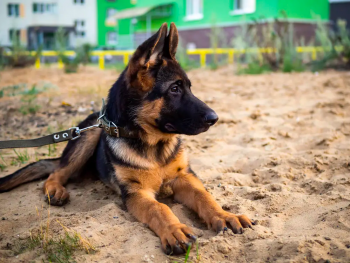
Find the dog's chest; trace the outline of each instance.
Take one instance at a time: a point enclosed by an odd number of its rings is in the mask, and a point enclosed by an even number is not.
[[[120,182],[136,182],[141,184],[145,188],[150,188],[158,191],[159,188],[163,185],[169,184],[173,180],[181,173],[187,168],[187,160],[185,154],[180,154],[173,161],[168,164],[163,166],[150,162],[149,163],[149,168],[145,169],[134,169],[134,168],[117,165],[114,165],[115,175]]]
[[[164,158],[159,158],[160,153],[155,148],[153,151],[148,150],[147,154],[140,154],[140,152],[131,147],[126,143],[122,141],[113,141],[109,143],[118,162],[113,163],[115,174],[114,176],[118,184],[136,184],[138,187],[152,189],[156,192],[159,192],[162,185],[167,185],[188,167],[188,163],[187,156],[184,149],[176,145],[176,142],[168,147],[164,147],[165,155],[164,153]]]

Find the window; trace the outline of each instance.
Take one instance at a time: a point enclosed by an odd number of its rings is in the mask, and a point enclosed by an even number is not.
[[[20,38],[20,30],[14,29],[10,29],[9,32],[9,38],[11,42],[14,41],[18,41]]]
[[[187,0],[186,3],[186,20],[195,20],[202,19],[203,17],[203,5],[202,0]]]
[[[117,33],[115,32],[107,32],[107,45],[116,45],[117,43]]]
[[[75,20],[74,22],[75,26],[75,30],[76,30],[75,34],[76,36],[81,38],[85,37],[85,21],[83,20]]]
[[[85,37],[85,31],[76,31],[75,34],[76,37],[81,37],[81,38]]]
[[[116,12],[117,14],[117,10],[113,8],[108,8],[107,11],[107,18],[113,16]]]
[[[49,13],[54,14],[56,13],[57,5],[56,3],[49,3],[43,4],[45,3],[33,3],[33,13],[41,14],[45,13]]]
[[[74,24],[76,28],[80,29],[84,27],[85,25],[85,21],[83,20],[75,20]]]
[[[230,14],[233,15],[238,15],[245,14],[254,13],[256,9],[256,0],[231,0],[231,9]]]
[[[8,16],[15,17],[19,17],[19,4],[9,4],[7,5],[8,9]]]
[[[242,0],[234,0],[234,6],[233,10],[242,10],[243,9]]]
[[[81,4],[81,5],[85,3],[85,0],[73,0],[74,2],[74,4]]]

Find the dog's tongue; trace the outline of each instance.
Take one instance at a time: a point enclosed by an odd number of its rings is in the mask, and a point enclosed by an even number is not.
[[[176,130],[174,126],[172,124],[168,123],[165,125],[165,128],[170,132],[175,132]]]

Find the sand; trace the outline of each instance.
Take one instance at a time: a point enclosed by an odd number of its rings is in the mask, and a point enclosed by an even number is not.
[[[350,72],[297,73],[289,74],[276,73],[258,76],[235,76],[232,68],[223,68],[216,71],[198,69],[188,73],[193,85],[193,92],[212,107],[219,115],[220,121],[206,133],[193,137],[185,137],[192,166],[207,188],[224,209],[239,214],[243,213],[259,222],[253,230],[247,229],[242,236],[229,233],[217,235],[206,227],[194,213],[169,198],[161,200],[169,205],[182,222],[192,227],[199,236],[199,246],[200,262],[350,262]],[[159,239],[144,225],[138,222],[124,210],[120,198],[99,181],[87,180],[68,184],[71,200],[65,207],[50,207],[52,226],[56,234],[63,232],[55,222],[56,218],[68,227],[79,232],[96,246],[98,252],[92,255],[79,252],[75,255],[76,262],[174,262],[161,251]],[[101,105],[100,101],[118,75],[115,71],[86,68],[77,74],[67,75],[56,69],[25,69],[0,72],[0,87],[21,83],[49,82],[56,86],[38,96],[38,103],[43,106],[35,116],[28,115],[24,116],[17,110],[23,105],[18,96],[0,98],[0,139],[35,137],[48,132],[48,124],[52,131],[68,127],[88,114],[93,99],[95,111]],[[43,257],[33,251],[14,256],[13,247],[17,240],[27,238],[31,229],[38,229],[40,222],[36,215],[36,207],[48,210],[48,205],[44,203],[41,190],[43,181],[26,184],[0,196],[0,262],[27,262],[33,259],[40,263]],[[13,150],[1,150],[1,154],[8,166],[0,175],[4,176],[24,165],[9,165],[16,155]],[[29,149],[30,161],[40,158],[48,158],[49,152],[48,147]],[[49,157],[58,156],[64,145],[58,145]],[[63,101],[73,106],[61,106]],[[191,257],[194,262],[195,251]]]

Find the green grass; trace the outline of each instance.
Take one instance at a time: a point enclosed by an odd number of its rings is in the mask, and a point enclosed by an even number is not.
[[[270,66],[266,64],[262,64],[262,65],[258,62],[249,62],[246,67],[242,67],[238,69],[238,74],[249,74],[254,75],[263,74],[269,72],[271,72],[271,70]]]
[[[76,232],[69,230],[64,229],[64,234],[54,237],[49,234],[47,234],[46,230],[42,232],[40,230],[35,232],[34,231],[30,232],[30,237],[24,241],[20,241],[16,243],[13,249],[16,256],[25,252],[35,250],[38,255],[44,254],[46,258],[45,262],[56,262],[60,263],[65,262],[65,263],[76,262],[74,259],[74,253],[78,251],[84,251],[88,253],[94,252],[96,250],[86,240],[82,241],[82,237]]]
[[[10,97],[19,95],[22,96],[34,96],[39,94],[45,91],[50,88],[55,88],[57,87],[50,83],[45,83],[35,84],[29,88],[27,84],[23,83],[19,83],[14,85],[6,86],[0,88],[0,97],[6,97],[4,96]]]
[[[4,171],[6,169],[7,165],[7,164],[4,159],[2,155],[0,153],[0,157],[2,160],[3,164],[0,163],[0,171]]]
[[[1,97],[10,96],[8,97],[15,96],[21,94],[22,91],[26,88],[26,84],[24,84],[20,83],[22,84],[18,84],[2,87],[0,90],[0,99]]]
[[[175,263],[190,263],[190,255],[192,246],[190,245],[188,248],[186,253],[185,256],[181,257],[179,257],[169,256],[169,257],[172,261],[170,262]],[[199,252],[199,245],[197,240],[196,245],[196,255],[193,262],[199,263],[201,258]]]
[[[44,262],[71,263],[75,262],[74,257],[75,252],[82,251],[88,254],[93,253],[97,251],[88,240],[83,238],[79,233],[66,227],[60,222],[57,219],[56,221],[63,229],[65,233],[58,235],[56,233],[50,230],[50,206],[49,206],[47,219],[43,221],[43,207],[40,212],[36,207],[37,214],[40,224],[38,229],[30,231],[30,234],[28,238],[24,240],[19,240],[14,244],[13,249],[16,256],[25,252],[35,250],[37,256],[44,255],[46,258],[42,260]]]
[[[76,62],[75,61],[69,62],[67,62],[71,60],[67,59],[65,63],[64,61],[64,72],[68,74],[72,73],[76,73],[78,72],[79,64]]]
[[[121,62],[117,63],[114,65],[115,70],[120,73],[121,72],[125,69],[126,65],[125,67],[124,63],[119,63]]]
[[[22,92],[22,96],[21,101],[25,104],[20,107],[20,111],[23,115],[27,115],[28,113],[33,114],[34,114],[40,109],[40,105],[39,105],[36,103],[37,95],[44,91],[45,90],[40,89],[35,85],[34,85],[29,89],[27,89]]]
[[[0,164],[0,171],[4,171],[5,170],[7,166],[4,164]]]
[[[17,95],[21,96],[21,100],[22,104],[20,108],[19,107],[19,112],[23,114],[24,115],[31,114],[35,114],[40,109],[40,105],[37,102],[37,96],[48,89],[52,87],[53,87],[53,85],[49,83],[45,83],[39,85],[35,84],[30,87],[27,86],[27,84],[18,84],[4,87],[0,88],[0,97],[11,96],[17,96]]]
[[[180,61],[179,59],[179,63],[181,66],[186,72],[191,70],[193,69],[200,68],[200,63],[197,61],[189,59],[191,58],[186,59],[182,58]]]
[[[55,153],[57,149],[56,148],[56,144],[51,144],[53,145],[48,145],[48,156],[50,157]]]
[[[21,163],[19,164],[23,164],[27,162],[27,160],[28,162],[30,157],[27,151],[26,149],[24,152],[17,152],[14,148],[14,151],[16,155],[17,156],[15,160],[16,164]]]
[[[36,104],[32,105],[33,104],[29,105],[21,106],[19,110],[23,115],[26,115],[30,113],[30,114],[34,114],[39,111],[40,107],[40,106]]]
[[[283,60],[282,64],[282,68],[281,68],[283,72],[288,72],[286,73],[295,72],[301,72],[305,71],[305,65],[304,65],[302,60],[298,56],[298,54],[285,54]]]

